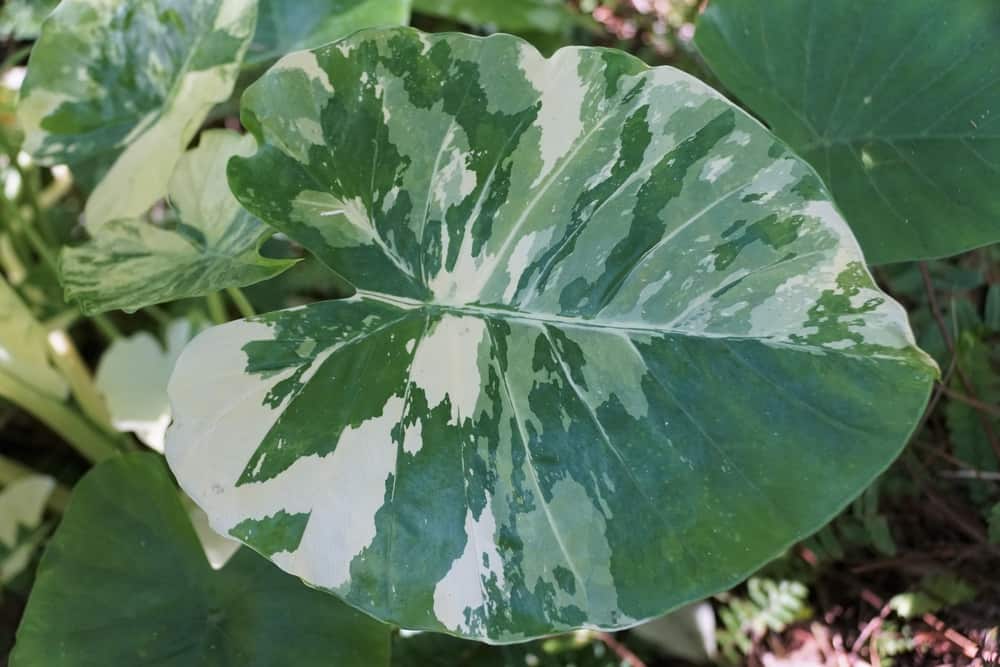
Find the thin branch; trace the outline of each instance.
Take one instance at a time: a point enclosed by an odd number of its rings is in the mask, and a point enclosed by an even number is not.
[[[632,667],[646,667],[645,663],[634,653],[630,649],[620,642],[612,635],[606,632],[595,632],[594,636],[602,642],[620,658],[622,662]]]

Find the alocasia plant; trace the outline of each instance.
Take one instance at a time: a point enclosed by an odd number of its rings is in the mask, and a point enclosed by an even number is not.
[[[997,41],[1000,36],[1000,4],[992,0],[957,0],[945,3],[928,0],[858,2],[854,0],[803,1],[799,0],[712,0],[698,25],[697,44],[714,71],[729,88],[818,170],[854,229],[870,262],[883,263],[944,256],[1000,241],[1000,78],[997,71]]]
[[[28,73],[22,89],[19,116],[26,133],[25,150],[46,163],[75,162],[100,157],[115,161],[87,202],[87,222],[95,226],[113,219],[138,217],[166,193],[172,170],[213,106],[229,97],[256,23],[257,3],[253,0],[63,0],[47,21],[32,53]]]
[[[830,519],[896,457],[924,407],[936,368],[914,344],[902,309],[876,288],[853,237],[816,173],[750,117],[699,81],[674,69],[649,67],[619,51],[564,48],[548,61],[519,38],[426,34],[399,29],[361,33],[334,45],[286,57],[244,94],[243,121],[259,142],[257,154],[229,162],[230,186],[245,208],[302,245],[357,288],[354,296],[216,327],[192,342],[179,361],[170,388],[175,417],[166,452],[180,483],[207,512],[216,529],[239,539],[297,576],[388,622],[503,643],[581,626],[623,627],[728,586]]]

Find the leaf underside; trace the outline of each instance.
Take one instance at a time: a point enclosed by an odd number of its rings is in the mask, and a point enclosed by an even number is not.
[[[671,68],[649,69],[628,55],[602,49],[569,48],[546,60],[517,37],[437,36],[399,29],[361,33],[333,46],[285,57],[244,95],[243,121],[261,145],[255,157],[230,161],[230,184],[242,205],[299,243],[358,288],[355,296],[212,328],[186,348],[170,384],[175,421],[168,435],[167,456],[175,475],[220,532],[231,534],[306,581],[394,624],[507,643],[580,626],[623,627],[727,587],[830,518],[895,458],[924,406],[935,368],[915,346],[902,309],[874,287],[856,244],[815,173],[753,120],[698,81]]]
[[[958,0],[946,4],[929,0],[856,2],[852,0],[747,2],[740,0],[714,0],[699,20],[696,43],[719,79],[819,171],[857,235],[869,261],[878,264],[951,255],[1000,240],[1000,77],[996,65],[997,42],[1000,37],[1000,5],[993,0]]]

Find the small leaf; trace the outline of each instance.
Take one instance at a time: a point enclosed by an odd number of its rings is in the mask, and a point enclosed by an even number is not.
[[[284,0],[260,0],[257,30],[246,58],[247,64],[252,65],[267,62],[294,51],[316,47],[343,38],[360,29],[398,25],[406,25],[409,21],[409,0],[297,0],[291,3]]]
[[[167,393],[167,385],[175,363],[183,348],[197,332],[189,320],[179,320],[170,324],[165,333],[166,349],[150,333],[140,332],[128,338],[115,340],[101,358],[96,375],[96,385],[105,398],[113,425],[118,430],[135,433],[141,441],[155,451],[163,453],[166,429],[170,422],[170,408]]]
[[[68,396],[69,388],[63,376],[51,365],[48,344],[48,333],[42,325],[38,323],[10,285],[0,277],[0,374],[5,374],[52,398],[63,400]]]
[[[358,288],[350,299],[309,305],[211,329],[192,342],[179,359],[169,390],[175,412],[166,452],[175,475],[220,533],[232,534],[300,577],[398,625],[503,643],[585,626],[624,627],[726,588],[829,520],[896,457],[925,406],[936,367],[915,347],[903,310],[875,287],[853,238],[815,173],[755,121],[702,83],[672,68],[651,69],[625,53],[568,47],[547,61],[522,40],[506,35],[483,38],[397,29],[359,33],[334,45],[285,57],[244,94],[242,118],[260,141],[257,155],[230,161],[230,185],[245,207],[303,246]]]
[[[414,11],[478,27],[490,27],[494,29],[515,32],[529,32],[552,33],[562,32],[571,25],[571,16],[567,8],[567,3],[562,0],[477,0],[473,3],[466,0],[414,0]]]
[[[202,133],[199,147],[188,152],[180,161],[170,183],[170,197],[181,221],[174,229],[167,229],[140,219],[114,221],[91,229],[93,239],[80,247],[64,249],[61,260],[61,277],[67,299],[77,302],[85,313],[90,314],[115,309],[134,311],[144,306],[212,293],[228,287],[245,286],[273,277],[295,264],[295,260],[280,260],[261,257],[258,248],[273,232],[241,207],[231,193],[225,177],[225,165],[233,155],[253,155],[254,138],[216,129]]]
[[[996,70],[997,43],[1000,38],[1000,4],[992,0],[921,0],[893,1],[713,0],[699,20],[695,43],[722,82],[819,171],[858,237],[869,261],[878,264],[951,255],[1000,240],[1000,82]]]
[[[11,658],[12,667],[98,667],[152,664],[173,667],[224,665],[267,667],[281,664],[299,667],[388,665],[390,630],[328,596],[312,591],[247,550],[241,550],[222,571],[212,571],[160,457],[150,453],[123,456],[94,468],[77,486],[63,519],[42,558]]]
[[[0,491],[0,589],[26,569],[44,537],[43,533],[38,530],[41,525],[45,507],[49,497],[55,487],[55,482],[50,476],[34,475],[13,481]]]
[[[139,217],[164,194],[176,163],[213,106],[229,97],[255,26],[257,3],[251,0],[64,0],[48,19],[33,50],[18,112],[26,133],[25,149],[45,164],[74,163],[109,154],[118,154],[115,162],[87,202],[86,219],[92,227],[115,219]]]

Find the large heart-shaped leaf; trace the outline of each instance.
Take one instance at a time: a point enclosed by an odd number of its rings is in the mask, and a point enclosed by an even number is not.
[[[921,0],[893,1],[713,0],[699,22],[696,43],[721,81],[819,171],[860,240],[869,261],[879,263],[950,255],[1000,240],[1000,73],[997,68],[997,46],[1000,41],[1000,4],[993,0]]]
[[[252,155],[255,149],[254,138],[223,130],[202,132],[199,146],[182,157],[171,179],[169,196],[181,221],[169,230],[140,218],[116,220],[92,229],[92,240],[84,245],[63,250],[60,268],[67,299],[76,301],[84,312],[91,313],[117,309],[133,311],[148,305],[208,294],[228,287],[245,286],[273,277],[294,265],[296,260],[269,259],[258,254],[259,246],[274,232],[241,207],[229,190],[225,172],[227,160],[236,155]]]
[[[64,0],[46,22],[34,48],[23,87],[19,113],[26,132],[25,150],[45,163],[78,162],[99,156],[120,154],[87,203],[87,221],[94,225],[115,219],[141,216],[165,192],[174,167],[212,106],[229,98],[245,51],[253,35],[256,19],[256,1],[252,0]]]
[[[78,484],[62,522],[43,556],[11,657],[11,667],[96,667],[146,665],[177,667],[239,665],[243,667],[300,666],[304,667],[388,665],[389,629],[330,597],[309,589],[245,548],[217,573],[210,566],[161,459],[156,454],[134,454],[99,465]]]
[[[243,205],[303,245],[359,288],[353,297],[217,327],[197,338],[180,358],[169,388],[176,422],[168,434],[167,456],[182,485],[206,510],[216,529],[237,537],[303,579],[399,625],[505,642],[585,625],[626,626],[728,586],[830,518],[895,458],[926,403],[934,366],[915,346],[902,309],[874,286],[855,242],[815,173],[751,118],[699,81],[671,68],[650,69],[622,52],[584,48],[562,49],[549,61],[516,37],[431,36],[400,29],[363,33],[330,47],[286,57],[245,94],[243,119],[262,145],[255,157],[230,162],[230,183]]]
[[[248,64],[262,63],[275,59],[292,51],[316,47],[342,38],[361,29],[384,26],[405,25],[409,22],[410,0],[297,0],[291,3],[284,0],[261,0],[256,34],[246,58]]]

